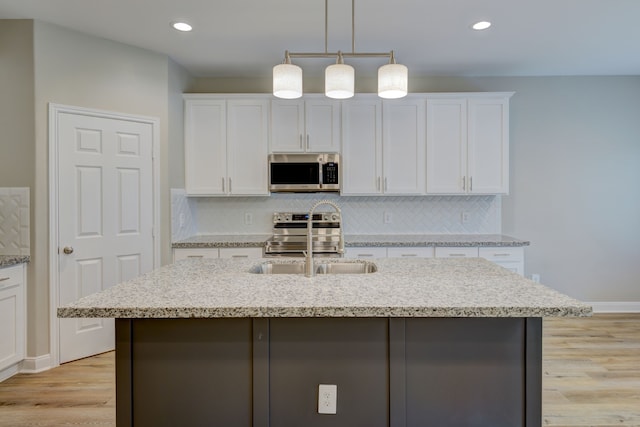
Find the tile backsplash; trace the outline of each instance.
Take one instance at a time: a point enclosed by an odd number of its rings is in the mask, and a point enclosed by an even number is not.
[[[273,212],[306,212],[312,204],[322,199],[332,200],[342,208],[344,234],[501,234],[501,196],[402,196],[346,197],[333,194],[273,194],[268,197],[187,197],[184,189],[172,189],[172,240],[177,241],[196,234],[271,234]]]
[[[29,188],[20,188],[0,187],[0,255],[30,255],[30,228]]]

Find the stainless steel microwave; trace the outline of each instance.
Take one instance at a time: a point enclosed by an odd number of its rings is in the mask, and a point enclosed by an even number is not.
[[[340,192],[339,171],[339,154],[331,153],[281,153],[269,155],[269,188],[271,192]]]

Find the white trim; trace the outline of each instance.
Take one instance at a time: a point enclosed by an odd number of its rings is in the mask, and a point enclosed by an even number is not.
[[[592,305],[594,313],[640,313],[640,301],[620,302],[597,302],[586,302]]]
[[[0,382],[1,382],[19,373],[20,371],[20,362],[15,362],[17,363],[13,364],[8,367],[1,370],[0,371]]]
[[[21,363],[20,373],[24,373],[33,374],[41,372],[48,370],[52,368],[52,359],[50,354],[34,357],[26,357]]]
[[[58,249],[59,245],[58,222],[58,206],[59,188],[58,177],[59,166],[58,150],[59,146],[58,135],[58,115],[64,113],[137,122],[152,125],[153,214],[154,219],[153,230],[154,247],[153,268],[157,268],[160,264],[160,164],[159,160],[160,146],[160,122],[158,118],[121,113],[117,112],[49,103],[49,131],[48,135],[49,151],[49,264],[50,326],[50,344],[49,365],[46,369],[58,366],[60,358],[59,351],[59,322],[57,316],[59,285]]]

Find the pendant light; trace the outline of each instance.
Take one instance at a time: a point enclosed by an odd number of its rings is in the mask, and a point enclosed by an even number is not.
[[[328,66],[325,70],[325,95],[330,98],[337,99],[346,99],[354,96],[355,74],[354,68],[352,66],[344,64],[342,52],[339,51],[338,54],[336,64]]]
[[[396,63],[393,51],[386,53],[363,53],[355,51],[355,0],[352,0],[352,52],[328,52],[328,0],[325,0],[325,52],[316,52],[292,53],[285,51],[285,63],[273,67],[273,93],[275,97],[290,99],[302,97],[302,68],[292,64],[290,58],[328,58],[337,57],[336,63],[325,68],[325,93],[327,97],[338,99],[345,99],[354,96],[354,88],[355,72],[352,66],[344,64],[343,57],[389,57],[389,63],[380,67],[378,71],[378,95],[383,98],[400,98],[407,95],[408,89],[408,70],[406,66]]]
[[[396,63],[393,51],[391,51],[389,63],[380,67],[378,70],[378,94],[381,98],[392,99],[402,98],[407,95],[408,89],[408,68],[401,64]]]
[[[284,63],[277,65],[273,67],[273,93],[277,98],[290,99],[300,98],[303,94],[302,87],[302,70],[299,66],[291,64],[289,52],[286,50]]]

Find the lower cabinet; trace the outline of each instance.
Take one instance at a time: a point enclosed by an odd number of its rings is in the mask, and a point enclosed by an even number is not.
[[[523,276],[524,276],[524,247],[472,247],[459,247],[347,247],[345,253],[345,257],[355,259],[390,258],[407,258],[411,257],[418,258],[474,258],[481,257]]]
[[[18,372],[17,364],[25,358],[26,335],[26,303],[25,298],[26,272],[24,264],[21,264],[0,269],[0,381]]]
[[[118,426],[301,427],[422,427],[499,426],[520,427],[541,425],[542,320],[537,318],[241,318],[237,319],[116,319],[116,409]],[[319,385],[337,386],[336,414],[318,413]]]
[[[261,258],[263,255],[263,248],[259,247],[245,247],[243,248],[177,248],[173,249],[173,258],[174,262],[179,260],[191,258],[211,259],[226,258]]]
[[[495,263],[507,269],[523,276],[524,276],[524,247],[481,247],[479,250],[479,256]]]

